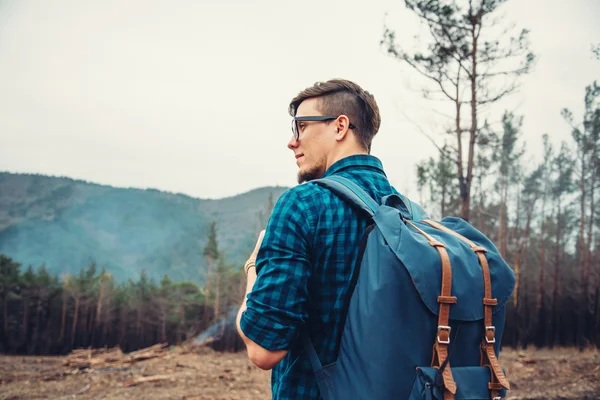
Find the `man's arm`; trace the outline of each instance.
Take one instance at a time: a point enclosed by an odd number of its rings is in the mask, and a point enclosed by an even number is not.
[[[243,301],[237,315],[236,322],[237,329],[242,339],[246,345],[249,359],[260,368],[266,370],[272,369],[275,365],[281,361],[288,351],[286,350],[282,350],[270,351],[255,343],[244,334],[240,326],[242,314],[246,309],[246,300],[247,296],[252,290],[257,276],[255,267],[248,268],[246,289]],[[259,237],[259,240],[256,251],[260,248],[260,243],[264,234],[264,230]],[[257,256],[253,253],[254,257]]]
[[[312,214],[308,211],[306,201],[301,200],[294,190],[290,189],[281,196],[275,205],[265,231],[261,232],[255,248],[249,259],[250,265],[256,261],[257,267],[249,266],[247,276],[246,295],[237,316],[236,325],[239,333],[246,345],[250,360],[262,369],[270,369],[283,359],[287,353],[297,342],[299,331],[308,318],[308,284],[312,271],[309,255],[309,245],[312,235]]]

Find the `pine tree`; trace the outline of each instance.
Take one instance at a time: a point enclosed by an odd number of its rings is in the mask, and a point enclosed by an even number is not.
[[[522,117],[517,117],[512,113],[506,111],[503,116],[502,121],[503,132],[501,137],[498,141],[496,150],[493,154],[492,160],[498,165],[498,178],[496,184],[497,191],[500,195],[497,229],[498,229],[497,242],[501,256],[506,259],[508,255],[508,195],[510,187],[516,183],[521,169],[519,161],[524,153],[524,148],[518,146],[518,142],[523,119]]]
[[[552,346],[558,342],[558,335],[560,323],[559,301],[561,276],[560,275],[560,267],[562,260],[563,247],[566,243],[563,240],[567,226],[567,219],[568,213],[563,204],[565,197],[573,192],[574,187],[572,178],[573,172],[573,160],[571,156],[571,152],[567,144],[563,142],[560,151],[553,161],[554,176],[551,191],[556,208],[555,221],[556,225],[555,232],[554,255],[554,268],[552,302],[553,317],[552,320],[552,330],[553,336],[550,343]]]
[[[507,34],[498,35],[499,28],[493,18],[505,0],[489,0],[448,2],[443,0],[405,0],[405,5],[427,26],[431,39],[427,45],[427,51],[410,54],[397,45],[395,31],[386,27],[381,43],[392,56],[405,62],[434,85],[435,91],[424,89],[425,98],[439,98],[449,101],[454,109],[453,131],[455,135],[457,160],[456,169],[460,193],[460,216],[466,220],[470,217],[471,190],[478,135],[483,127],[478,124],[481,119],[481,107],[494,103],[514,91],[519,85],[518,76],[528,73],[535,56],[529,51],[528,32],[525,28],[514,38]],[[470,116],[465,123],[462,105],[470,105]],[[466,143],[462,136],[468,132]]]
[[[208,303],[212,296],[212,288],[215,283],[215,274],[213,270],[215,262],[219,259],[219,249],[217,239],[217,232],[216,223],[214,220],[209,226],[208,238],[206,246],[204,247],[203,254],[207,262],[207,266],[206,277],[204,285],[205,304],[204,305],[204,321],[206,327],[214,318],[209,318]],[[215,302],[212,306],[218,305],[218,299],[221,293],[217,293],[215,297]],[[215,289],[218,291],[218,281]],[[216,309],[213,307],[213,316]]]

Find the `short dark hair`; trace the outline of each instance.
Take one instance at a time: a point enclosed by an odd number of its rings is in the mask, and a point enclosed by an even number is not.
[[[298,94],[289,104],[289,112],[291,116],[295,116],[299,105],[305,100],[312,98],[319,98],[318,107],[319,111],[326,115],[336,116],[341,115],[346,115],[355,127],[354,132],[362,146],[370,152],[372,139],[378,131],[381,123],[381,119],[378,106],[373,95],[363,89],[358,85],[350,81],[341,79],[334,79],[324,82],[317,82],[312,86],[305,89]]]

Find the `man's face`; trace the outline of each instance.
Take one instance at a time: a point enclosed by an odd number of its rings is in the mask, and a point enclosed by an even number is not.
[[[287,147],[294,152],[299,169],[298,174],[298,183],[301,183],[320,178],[327,169],[327,163],[328,155],[332,149],[335,143],[335,124],[330,121],[297,121],[297,127],[299,136],[297,140],[293,135]],[[303,101],[298,108],[296,113],[296,117],[310,116],[321,116],[322,114],[318,109],[318,104],[319,100],[316,98],[311,98]]]

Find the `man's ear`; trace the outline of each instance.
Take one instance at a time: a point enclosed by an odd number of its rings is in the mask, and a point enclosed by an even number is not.
[[[336,121],[335,120],[336,125],[336,129],[337,133],[336,138],[337,141],[341,141],[345,138],[348,133],[350,123],[348,117],[345,115],[340,115]]]

